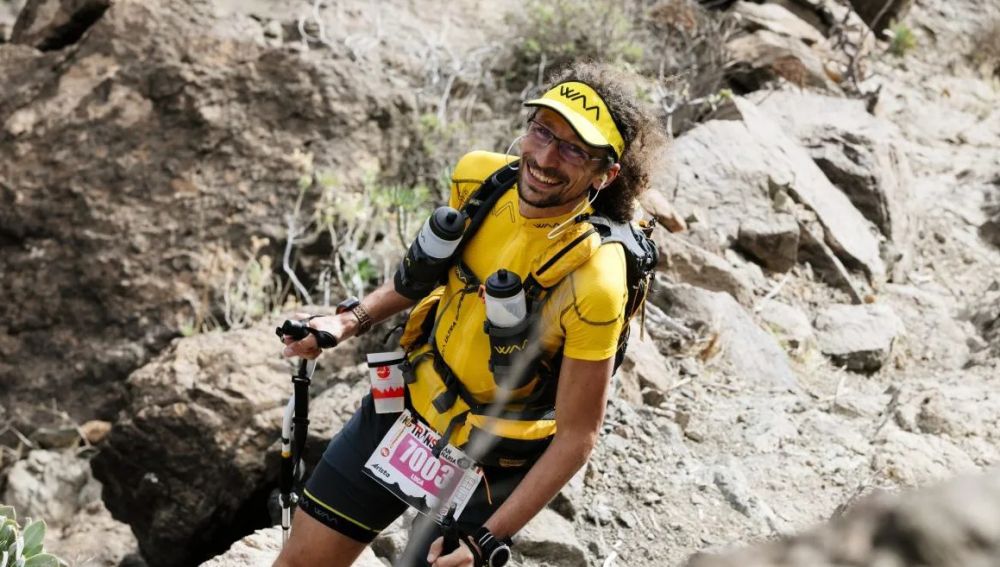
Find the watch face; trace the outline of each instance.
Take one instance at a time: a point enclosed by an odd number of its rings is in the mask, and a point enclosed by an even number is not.
[[[489,567],[504,567],[508,562],[511,556],[510,548],[505,545],[501,545],[492,552],[489,559]]]

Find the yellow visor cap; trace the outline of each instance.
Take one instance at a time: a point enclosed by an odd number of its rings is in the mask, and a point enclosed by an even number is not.
[[[605,147],[613,149],[618,160],[622,156],[624,149],[624,141],[605,103],[593,88],[584,83],[578,82],[565,82],[557,85],[540,98],[525,102],[524,106],[538,106],[550,108],[566,119],[578,136],[587,144],[596,147]]]

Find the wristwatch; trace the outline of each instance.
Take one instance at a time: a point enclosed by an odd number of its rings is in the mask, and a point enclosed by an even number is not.
[[[336,309],[337,314],[350,311],[358,321],[358,327],[356,332],[356,336],[360,336],[369,330],[373,324],[373,320],[368,313],[360,304],[359,300],[353,297],[351,297],[339,303]]]
[[[476,534],[475,540],[481,552],[483,563],[486,567],[503,567],[507,564],[511,557],[511,552],[510,550],[511,540],[508,538],[497,539],[485,526],[479,529]]]

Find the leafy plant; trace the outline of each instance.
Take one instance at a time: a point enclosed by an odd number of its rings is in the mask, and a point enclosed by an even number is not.
[[[23,529],[17,522],[14,507],[0,505],[0,567],[60,567],[68,565],[56,556],[43,551],[43,540],[46,530],[46,523],[42,520],[30,521]]]
[[[903,57],[917,46],[917,39],[911,28],[903,23],[895,23],[887,32],[890,38],[889,52],[898,57]]]

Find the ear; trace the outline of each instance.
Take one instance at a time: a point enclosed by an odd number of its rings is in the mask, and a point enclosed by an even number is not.
[[[600,191],[609,185],[614,181],[621,169],[621,164],[616,162],[598,179],[595,180],[592,186],[596,190]]]

